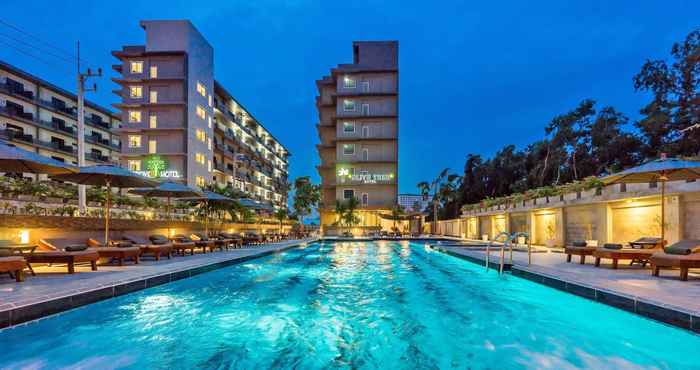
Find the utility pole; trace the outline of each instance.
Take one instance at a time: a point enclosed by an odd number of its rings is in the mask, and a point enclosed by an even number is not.
[[[97,91],[97,85],[94,83],[92,88],[85,88],[85,83],[88,78],[93,77],[102,77],[102,71],[99,67],[97,73],[93,73],[88,67],[86,73],[81,73],[80,60],[80,45],[78,40],[76,47],[77,82],[77,98],[78,108],[77,115],[78,127],[77,131],[78,151],[78,166],[81,167],[85,166],[85,151],[84,98],[84,92]],[[79,205],[79,212],[82,217],[86,214],[86,185],[78,185]]]

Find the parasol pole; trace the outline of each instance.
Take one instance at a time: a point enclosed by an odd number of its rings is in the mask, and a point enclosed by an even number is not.
[[[107,188],[107,191],[105,205],[105,236],[104,247],[108,246],[109,238],[109,220],[110,200],[111,186],[111,182],[109,178],[108,177],[105,183]]]
[[[662,246],[666,245],[665,244],[665,190],[666,182],[668,179],[665,175],[664,173],[660,178],[661,182],[662,182],[661,193],[661,232]]]

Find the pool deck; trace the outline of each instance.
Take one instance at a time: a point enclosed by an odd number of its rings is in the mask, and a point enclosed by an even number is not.
[[[137,265],[129,263],[122,267],[114,265],[100,265],[97,271],[91,271],[89,265],[76,267],[76,274],[66,274],[66,266],[54,267],[35,267],[36,276],[27,275],[24,282],[18,283],[4,275],[0,279],[0,328],[12,326],[102,300],[174,281],[260,257],[283,251],[317,239],[309,239],[288,241],[225,251],[181,257],[166,258],[159,261],[144,259]]]
[[[601,267],[596,268],[593,264],[594,259],[589,257],[585,265],[580,265],[575,257],[572,263],[566,263],[566,254],[554,252],[532,253],[532,265],[527,265],[527,252],[514,252],[512,266],[508,266],[514,275],[593,300],[688,330],[700,333],[700,274],[691,272],[688,281],[679,281],[679,270],[661,270],[660,278],[652,276],[650,268],[633,267],[621,262],[618,270],[613,270],[610,264],[601,263]],[[433,245],[436,249],[472,262],[484,264],[486,253],[482,250],[472,250],[463,247]],[[499,260],[499,253],[497,249],[491,252],[490,261],[494,268]]]

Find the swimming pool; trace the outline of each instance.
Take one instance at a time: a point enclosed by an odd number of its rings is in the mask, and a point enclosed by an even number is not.
[[[129,368],[241,368],[245,369],[292,368],[310,369],[325,368],[399,369],[432,368],[513,369],[517,368],[672,369],[700,368],[698,357],[699,336],[512,276],[485,272],[483,267],[429,249],[421,244],[405,242],[345,242],[313,244],[91,305],[0,332],[0,368],[47,368],[78,367],[94,369]]]

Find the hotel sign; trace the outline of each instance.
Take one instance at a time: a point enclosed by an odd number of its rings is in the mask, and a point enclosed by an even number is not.
[[[349,180],[353,182],[358,182],[364,184],[374,184],[384,182],[388,182],[394,179],[394,173],[383,174],[379,174],[361,173],[360,174],[354,173],[351,174],[347,168],[343,168],[338,171],[338,177]]]
[[[153,155],[144,160],[144,167],[147,171],[135,171],[140,175],[151,178],[181,178],[179,171],[175,170],[166,170],[168,166],[168,162],[164,159],[157,155]]]

